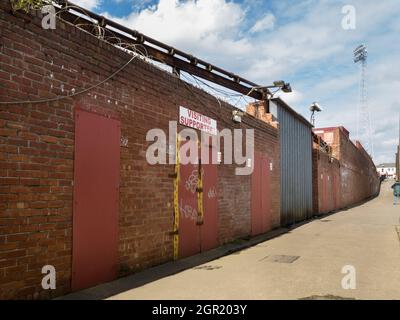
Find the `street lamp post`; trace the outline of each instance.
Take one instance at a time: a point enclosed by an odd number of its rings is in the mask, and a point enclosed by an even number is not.
[[[310,120],[311,124],[315,127],[315,113],[317,112],[321,112],[323,110],[318,103],[314,102],[310,107],[311,114],[311,118]]]

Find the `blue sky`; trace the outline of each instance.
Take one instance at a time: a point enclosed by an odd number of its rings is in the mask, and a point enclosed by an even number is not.
[[[270,84],[274,80],[283,79],[290,82],[295,92],[281,96],[295,109],[309,119],[308,106],[316,100],[325,110],[317,116],[317,127],[343,125],[352,133],[352,138],[356,138],[359,72],[359,67],[352,62],[352,50],[360,44],[366,44],[369,52],[367,77],[369,105],[374,133],[374,159],[376,163],[393,161],[398,139],[398,123],[400,108],[399,96],[400,82],[400,18],[400,0],[375,0],[270,0],[185,0],[82,0],[75,3],[114,19],[121,23],[247,78],[262,85]],[[343,15],[342,7],[351,4],[355,9],[356,25],[354,30],[345,30],[342,26]],[[361,142],[365,142],[365,137],[360,135]]]

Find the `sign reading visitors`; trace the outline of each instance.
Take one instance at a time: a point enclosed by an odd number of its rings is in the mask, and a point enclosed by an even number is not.
[[[179,124],[196,129],[202,131],[211,135],[217,135],[217,121],[201,114],[181,106],[180,107]]]

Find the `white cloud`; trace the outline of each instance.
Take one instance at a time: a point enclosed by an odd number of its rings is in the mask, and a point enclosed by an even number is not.
[[[89,10],[93,10],[97,8],[101,5],[102,0],[79,0],[79,3],[77,0],[75,3],[80,6],[84,8]]]
[[[285,93],[280,91],[280,92],[273,96],[275,97],[279,97],[283,100],[290,105],[296,104],[301,101],[304,97],[304,94],[301,92],[297,90],[294,90],[290,93]]]
[[[263,31],[270,30],[274,29],[276,19],[274,15],[270,13],[267,13],[264,17],[256,22],[250,30],[251,33],[257,33]]]
[[[235,30],[245,16],[239,5],[221,0],[209,0],[187,1],[183,2],[175,0],[160,0],[157,6],[145,9],[138,13],[133,12],[128,16],[118,20],[133,28],[137,29],[149,35],[165,41],[176,43],[189,43],[194,44],[198,41],[202,41],[211,36],[216,36],[221,37]]]
[[[209,61],[235,71],[235,66],[241,66],[245,60],[244,58],[252,53],[253,46],[249,39],[239,36],[241,26],[245,18],[245,10],[238,4],[221,0],[200,0],[194,1],[160,0],[158,4],[138,12],[134,11],[122,18],[113,17],[106,13],[103,14],[118,22],[138,31]]]
[[[397,62],[400,57],[400,42],[398,42],[400,5],[398,0],[387,0],[384,5],[373,0],[353,0],[352,4],[356,7],[357,23],[357,30],[343,30],[341,26],[343,1],[307,0],[299,2],[285,1],[274,2],[273,16],[268,9],[257,22],[252,23],[253,15],[249,15],[248,6],[254,2],[247,0],[242,4],[226,0],[160,0],[158,5],[139,11],[134,11],[122,18],[112,18],[121,23],[240,75],[262,85],[267,85],[276,80],[290,80],[294,93],[281,97],[294,106],[296,110],[306,116],[308,112],[308,106],[314,101],[319,101],[325,110],[317,118],[317,123],[324,126],[345,125],[354,135],[356,130],[359,69],[352,63],[352,51],[357,45],[364,43],[368,46],[370,55],[368,68],[369,100],[374,127],[379,134],[376,138],[375,149],[378,160],[391,161],[396,148],[392,138],[398,134],[397,121],[400,105],[396,97],[400,83],[400,66]],[[265,1],[257,1],[256,9],[264,7]],[[84,1],[93,6],[99,1]],[[378,142],[383,140],[390,141],[386,144]],[[275,25],[275,19],[281,23]]]

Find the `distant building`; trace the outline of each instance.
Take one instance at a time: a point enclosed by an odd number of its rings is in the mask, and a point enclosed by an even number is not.
[[[378,173],[382,176],[383,175],[387,175],[387,176],[392,178],[396,177],[396,163],[384,163],[379,165],[378,164],[377,169]]]

